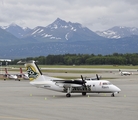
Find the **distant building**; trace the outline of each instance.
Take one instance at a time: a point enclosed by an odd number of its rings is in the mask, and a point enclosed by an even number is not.
[[[7,66],[10,61],[11,63],[11,59],[0,59],[0,66],[5,65]]]
[[[10,62],[11,62],[11,59],[0,59],[1,62],[5,61]]]

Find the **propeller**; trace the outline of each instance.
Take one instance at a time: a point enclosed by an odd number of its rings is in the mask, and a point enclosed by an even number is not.
[[[85,84],[86,82],[83,78],[83,76],[81,74],[82,83],[85,87],[86,85]]]
[[[97,80],[101,80],[100,79],[98,75],[97,73],[96,76]]]

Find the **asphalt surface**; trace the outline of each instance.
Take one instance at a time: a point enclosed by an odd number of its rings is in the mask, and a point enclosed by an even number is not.
[[[111,94],[93,94],[91,93],[84,96],[78,93],[76,94],[72,93],[72,97],[68,98],[65,97],[65,93],[62,93],[48,90],[34,87],[30,85],[28,80],[16,81],[12,80],[8,80],[6,81],[0,80],[0,120],[137,120],[138,118],[138,77],[137,72],[134,72],[134,74],[130,76],[121,76],[116,72],[109,71],[108,73],[107,70],[104,74],[104,72],[100,74],[104,77],[114,77],[114,79],[108,80],[117,86],[122,90],[120,93],[115,95],[115,97],[111,97]],[[89,76],[94,76],[94,74],[86,74]],[[71,75],[66,73],[65,73],[65,75]]]

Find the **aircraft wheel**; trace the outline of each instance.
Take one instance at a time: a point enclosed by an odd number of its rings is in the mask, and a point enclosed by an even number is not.
[[[114,97],[115,96],[113,92],[111,95],[111,97]]]
[[[86,94],[86,92],[82,92],[82,95],[85,96]]]
[[[68,93],[67,92],[66,97],[71,97],[71,95],[72,94]]]

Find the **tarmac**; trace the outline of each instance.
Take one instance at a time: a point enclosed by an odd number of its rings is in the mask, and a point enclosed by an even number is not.
[[[110,93],[104,94],[106,93],[99,93],[101,94],[95,93],[90,93],[85,96],[80,95],[82,94],[76,93],[72,93],[72,96],[69,98],[67,98],[65,93],[62,93],[34,87],[30,85],[28,80],[17,81],[11,80],[3,81],[5,80],[0,80],[0,120],[137,120],[138,118],[138,76],[137,72],[134,72],[134,74],[129,76],[121,76],[116,72],[107,71],[99,74],[103,76],[104,77],[112,77],[115,79],[108,79],[109,81],[117,86],[121,89],[120,93],[115,95],[115,97],[111,97]],[[95,74],[86,74],[89,76],[95,76]],[[71,74],[65,73],[65,75],[69,75]]]

